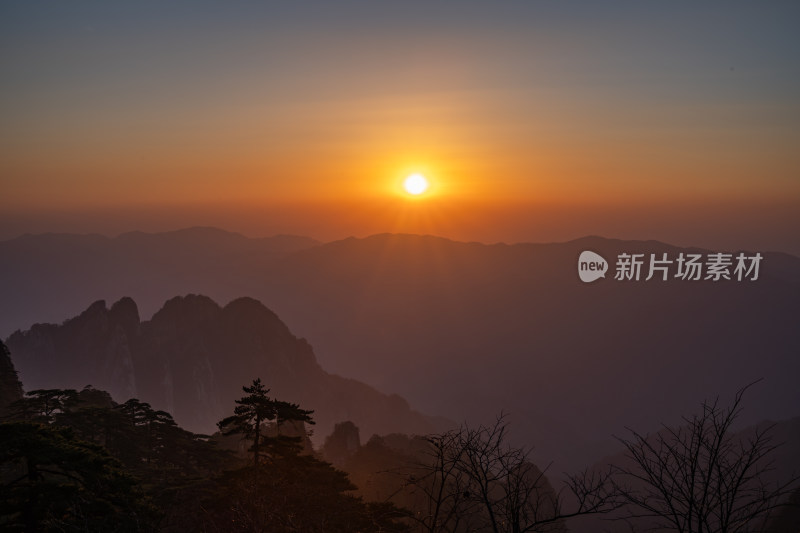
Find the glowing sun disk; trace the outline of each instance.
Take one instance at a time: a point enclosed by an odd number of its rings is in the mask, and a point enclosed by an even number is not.
[[[429,186],[427,179],[421,174],[416,173],[408,176],[404,181],[403,185],[405,190],[410,194],[415,195],[419,195],[425,192]]]

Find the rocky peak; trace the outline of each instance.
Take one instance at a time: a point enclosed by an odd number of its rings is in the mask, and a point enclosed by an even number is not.
[[[131,297],[124,297],[113,304],[109,312],[109,317],[112,322],[119,324],[129,337],[133,337],[137,336],[139,332],[140,318],[137,305]]]
[[[168,327],[179,331],[195,329],[216,320],[221,312],[220,306],[210,298],[202,295],[189,294],[185,296],[178,296],[170,299],[164,305],[153,317],[150,323],[154,325]]]
[[[87,328],[91,330],[95,329],[99,329],[104,331],[108,329],[108,309],[105,300],[98,300],[93,303],[83,312],[77,317],[68,321],[66,324],[74,328]]]

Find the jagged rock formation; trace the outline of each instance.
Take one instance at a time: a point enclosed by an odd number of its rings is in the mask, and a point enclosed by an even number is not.
[[[108,308],[104,301],[95,302],[85,312],[61,325],[37,324],[26,331],[16,331],[7,341],[27,388],[81,388],[87,384],[109,391],[118,402],[135,397],[171,413],[179,424],[194,432],[213,432],[216,422],[231,412],[242,387],[258,376],[271,388],[273,396],[315,410],[316,434],[328,435],[337,421],[352,420],[370,434],[391,432],[426,433],[438,429],[434,421],[410,409],[406,401],[398,396],[387,396],[362,383],[326,373],[318,364],[311,346],[305,340],[295,337],[278,317],[258,301],[250,298],[240,298],[222,307],[206,296],[190,295],[171,299],[148,321],[141,322],[136,304],[131,298],[123,298]]]
[[[359,428],[350,421],[347,421],[336,424],[332,433],[326,439],[322,451],[325,459],[340,468],[358,451],[361,445]]]

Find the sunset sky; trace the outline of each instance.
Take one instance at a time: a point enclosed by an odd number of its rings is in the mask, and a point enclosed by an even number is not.
[[[462,240],[533,242],[564,240],[591,234],[721,248],[800,251],[800,3],[796,2],[234,2],[5,2],[0,5],[0,239],[28,232],[67,231],[112,234],[132,230],[154,231],[209,224],[255,236],[292,232],[325,240],[383,232],[432,233]],[[414,198],[402,191],[402,179],[417,171],[431,181],[429,192]]]

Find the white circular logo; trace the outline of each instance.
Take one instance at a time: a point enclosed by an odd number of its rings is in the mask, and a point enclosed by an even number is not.
[[[588,283],[595,281],[600,278],[604,278],[608,268],[608,263],[603,257],[596,253],[591,251],[583,251],[580,255],[578,261],[578,273],[581,281]]]

